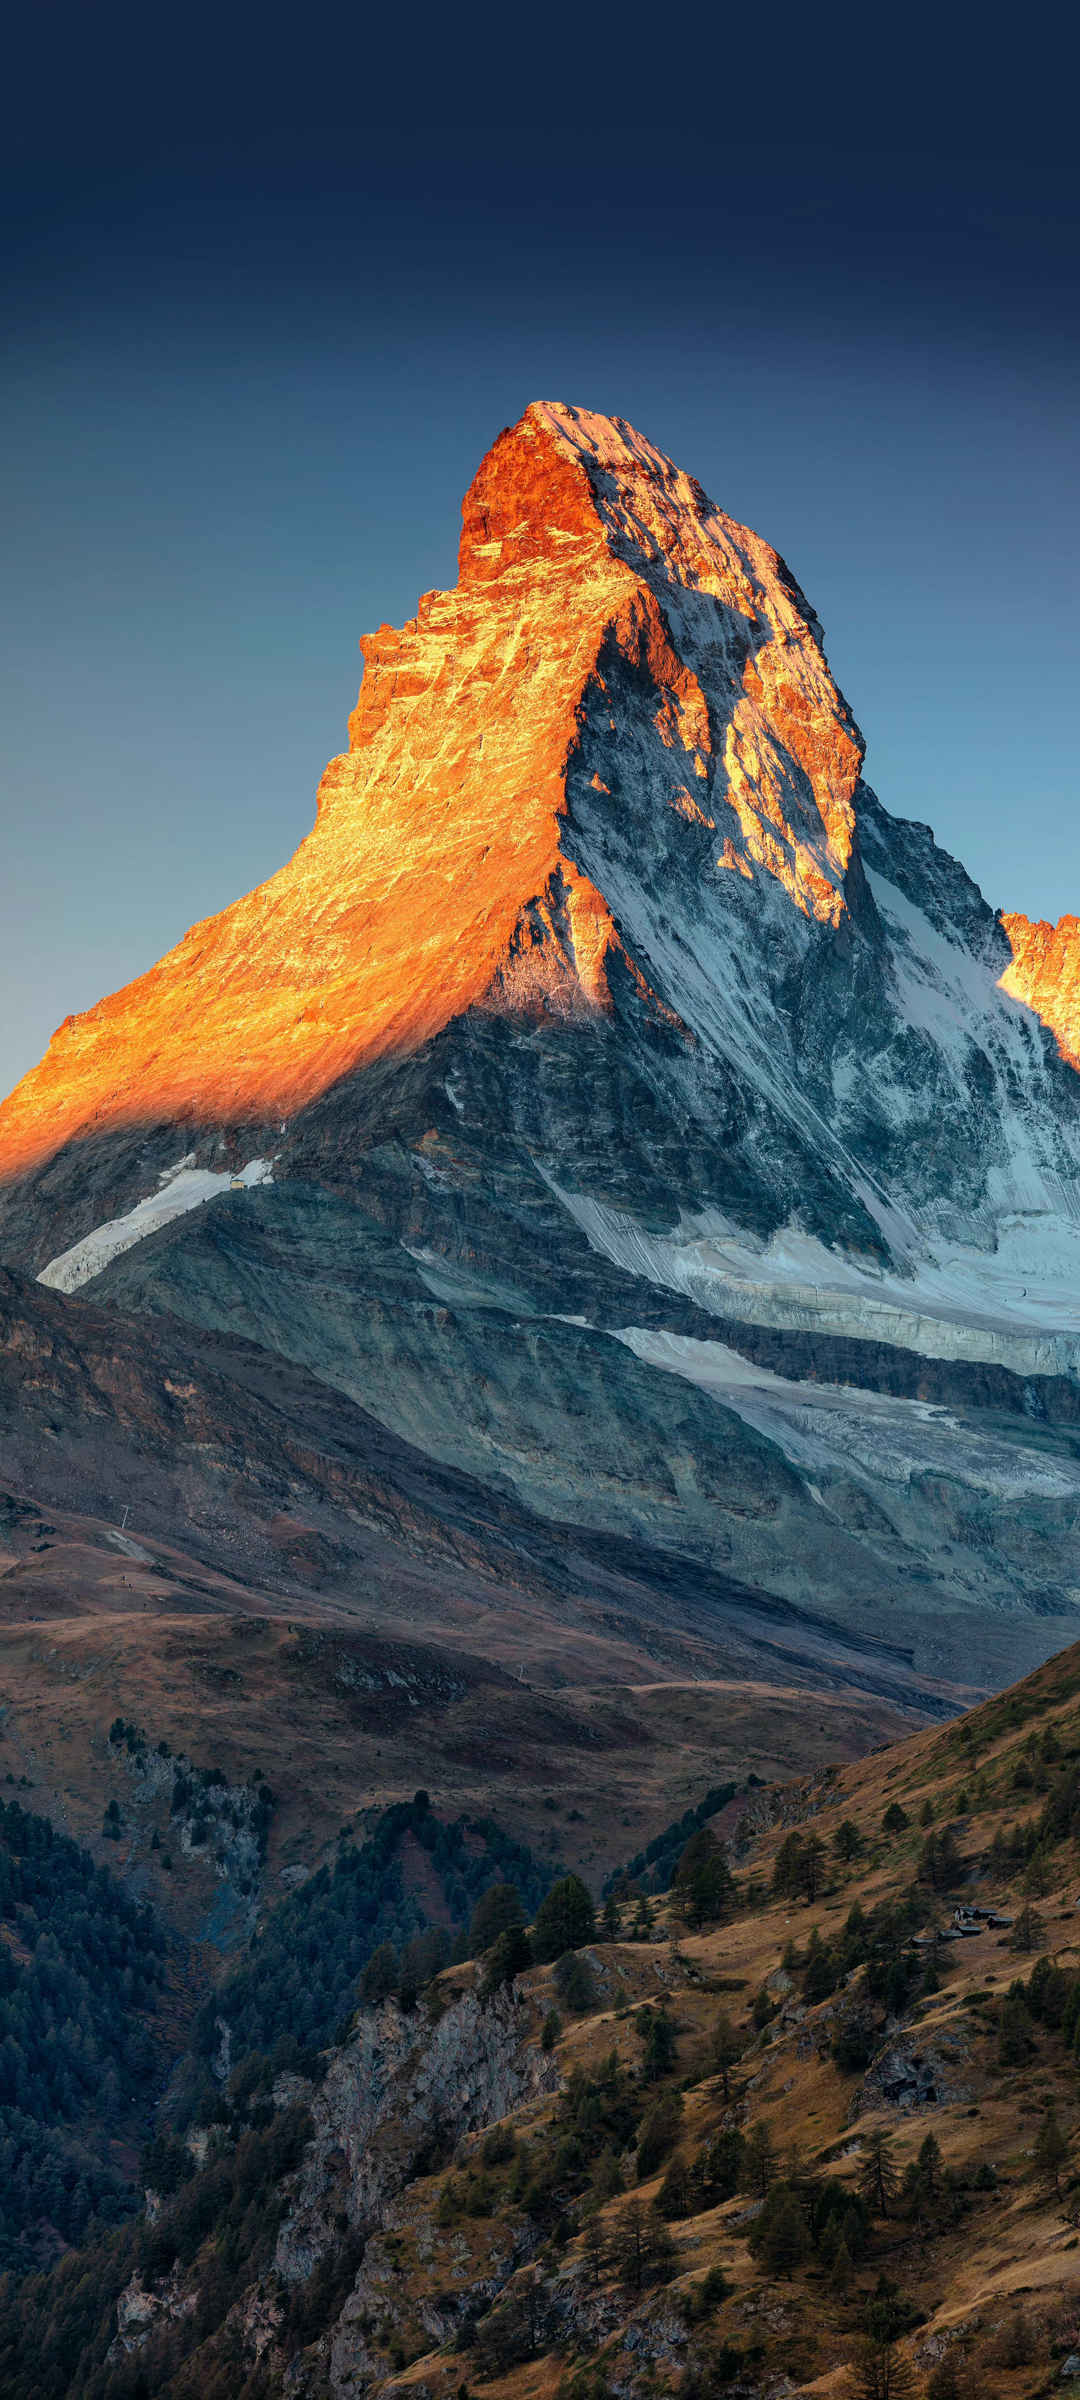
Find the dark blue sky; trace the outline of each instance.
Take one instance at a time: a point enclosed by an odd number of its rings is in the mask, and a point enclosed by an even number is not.
[[[144,969],[188,927],[278,866],[310,825],[315,785],[356,695],[359,633],[411,613],[420,590],[453,580],[460,497],[490,439],[535,396],[626,414],[784,552],[824,622],[831,662],[868,739],[867,772],[890,808],[928,820],[999,904],[1051,916],[1080,907],[1080,823],[1076,806],[1076,215],[1064,114],[1006,59],[993,79],[934,35],[929,89],[901,55],[786,47],[782,18],[753,20],[737,48],[706,45],[654,18],[650,51],[538,16],[463,55],[455,16],[425,48],[422,18],[381,40],[316,15],[249,50],[226,19],[177,18],[175,37],[85,14],[47,21],[10,102],[5,155],[3,874],[0,884],[0,1089],[33,1061],[59,1018]]]

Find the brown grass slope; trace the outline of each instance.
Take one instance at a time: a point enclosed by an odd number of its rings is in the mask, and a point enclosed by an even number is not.
[[[490,1962],[450,1969],[411,2016],[361,2010],[315,2084],[281,2083],[276,2104],[310,2109],[300,2161],[291,2158],[256,2274],[240,2267],[236,2224],[204,2224],[189,2198],[186,2262],[169,2273],[168,2215],[154,2227],[102,2379],[71,2388],[122,2396],[146,2380],[173,2400],[360,2400],[645,2400],[755,2394],[1027,2400],[1067,2387],[1080,2340],[1080,1913],[1080,1646],[959,1721],[758,1796],[731,1835],[736,1890],[722,1922],[696,1923],[693,1885],[646,1906],[630,1892],[568,1967],[536,1964],[489,1998]],[[251,2095],[236,2091],[213,2141],[221,2177],[249,2135]],[[981,1908],[1012,1920],[946,1941],[956,1911]]]

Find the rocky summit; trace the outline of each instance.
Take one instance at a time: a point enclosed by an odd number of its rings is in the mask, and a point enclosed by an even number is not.
[[[457,588],[423,595],[410,624],[370,635],[348,750],[325,770],[314,828],[279,875],[186,937],[152,972],[66,1024],[0,1112],[0,1254],[25,1276],[131,1317],[169,1313],[194,1333],[243,1339],[348,1397],[401,1443],[548,1525],[648,1563],[651,1582],[709,1594],[711,1577],[787,1614],[793,1658],[889,1654],[892,1693],[915,1705],[927,1678],[948,1701],[1000,1686],[1076,1634],[1073,1528],[1080,1499],[1080,1237],[1074,933],[997,915],[925,826],[892,818],[862,778],[863,739],[828,669],[820,626],[784,561],[624,421],[540,402],[498,438],[465,498]]]

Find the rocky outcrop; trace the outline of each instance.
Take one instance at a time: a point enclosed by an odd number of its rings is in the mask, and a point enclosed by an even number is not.
[[[529,2005],[509,1988],[482,2003],[474,1990],[465,1990],[430,2028],[389,2003],[377,2013],[362,2012],[350,2041],[334,2053],[326,2079],[309,2100],[316,2133],[300,2170],[293,2200],[277,2239],[276,2266],[286,2283],[304,2279],[340,2235],[335,2216],[343,2212],[352,2233],[363,2236],[381,2226],[391,2202],[427,2160],[443,2159],[465,2133],[498,2120],[533,2097],[558,2087],[556,2061],[532,2038]]]
[[[170,2277],[156,2290],[148,2289],[137,2272],[121,2294],[117,2304],[117,2331],[109,2353],[110,2362],[139,2350],[149,2337],[168,2325],[180,2323],[194,2315],[197,2305],[197,2294],[186,2287],[181,2276]]]
[[[1002,919],[1014,955],[1002,978],[1003,989],[1035,1011],[1053,1034],[1063,1057],[1075,1067],[1080,1067],[1080,921],[1074,914],[1061,917],[1056,924],[1044,920],[1032,921],[1020,913],[1008,913]]]
[[[538,2243],[538,2232],[526,2219],[496,2226],[485,2271],[455,2257],[455,2236],[437,2226],[410,2188],[418,2177],[445,2163],[465,2136],[510,2115],[527,2123],[530,2103],[559,2088],[558,2062],[536,2039],[531,2003],[521,1987],[506,1987],[483,2002],[471,1984],[448,1999],[440,2015],[404,2014],[394,2003],[358,2013],[348,2040],[330,2051],[325,2079],[315,2087],[293,2073],[278,2077],[272,2095],[276,2109],[303,2104],[313,2129],[291,2178],[270,2274],[248,2288],[230,2311],[229,2326],[249,2366],[274,2356],[289,2294],[327,2260],[339,2264],[343,2253],[359,2260],[355,2280],[328,2335],[321,2337],[312,2356],[289,2366],[289,2391],[352,2400],[371,2383],[388,2379],[388,2358],[374,2337],[393,2338],[405,2323],[434,2349],[490,2303]],[[115,2356],[137,2350],[164,2325],[194,2311],[198,2294],[176,2273],[154,2289],[136,2275],[118,2302]],[[439,2270],[430,2295],[405,2290],[397,2256],[399,2228],[412,2232],[418,2265]]]
[[[972,2093],[961,2077],[967,2046],[958,2036],[932,2045],[921,2045],[916,2037],[897,2036],[880,2051],[864,2079],[854,2105],[853,2114],[884,2105],[903,2113],[968,2101]]]

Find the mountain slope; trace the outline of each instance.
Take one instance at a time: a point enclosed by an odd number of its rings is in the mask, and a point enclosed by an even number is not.
[[[1078,2169],[1080,1646],[972,1715],[843,1768],[757,1794],[705,1825],[659,1903],[622,1891],[593,1929],[579,1892],[567,1951],[508,1973],[497,1951],[439,1974],[411,2006],[366,1997],[319,2059],[254,2054],[218,2085],[210,2123],[153,2145],[147,2219],[0,2298],[0,2372],[14,2400],[122,2400],[147,2387],[171,2399],[454,2400],[463,2382],[499,2400],[621,2392],[630,2400],[701,2388],[739,2395],[905,2393],[927,2400],[1031,2400],[1076,2378]],[[715,1845],[720,1830],[730,1840],[735,1881]]]
[[[565,1854],[601,1873],[713,1772],[775,1774],[796,1740],[808,1761],[856,1752],[920,1714],[950,1706],[900,1643],[843,1629],[683,1556],[545,1521],[513,1499],[423,1457],[321,1381],[243,1341],[103,1308],[0,1273],[0,1770],[33,1786],[35,1802],[188,1934],[225,1948],[242,1934],[253,1906],[250,1865],[176,1846],[163,1769],[140,1781],[106,1738],[117,1709],[204,1774],[224,1776],[237,1806],[263,1777],[278,1797],[258,1890],[270,1898],[318,1862],[354,1813],[424,1786],[452,1814],[465,1804],[544,1848],[556,1824]],[[610,1814],[599,1851],[580,1847],[602,1791]],[[114,1810],[120,1847],[101,1832],[105,1809]]]
[[[1038,1015],[1011,994],[1008,930],[926,828],[892,820],[861,779],[862,740],[829,672],[816,619],[781,559],[622,421],[539,403],[495,444],[465,501],[458,588],[425,596],[411,625],[372,636],[348,752],[325,775],[315,829],[280,876],[192,934],[152,974],[68,1025],[0,1112],[0,1236],[6,1256],[60,1288],[245,1337],[336,1386],[414,1446],[548,1519],[697,1563],[855,1630],[880,1617],[928,1674],[989,1687],[1066,1640],[1077,1624],[1071,1543],[1080,1474],[1068,1403],[1080,1361],[1080,1080]]]

